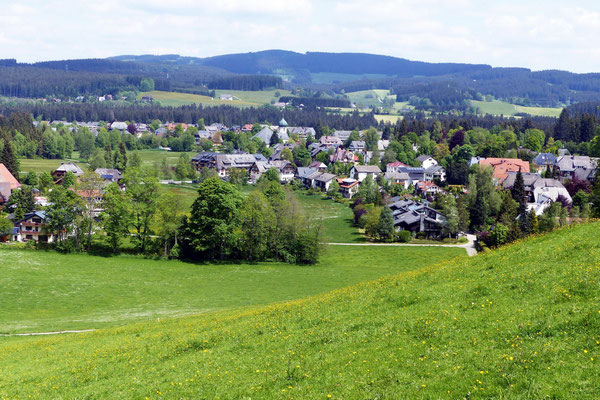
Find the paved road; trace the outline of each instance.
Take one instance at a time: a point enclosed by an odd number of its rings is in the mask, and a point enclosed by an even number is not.
[[[465,248],[469,256],[473,256],[477,254],[475,247],[476,236],[470,234],[466,236],[469,241],[465,244],[419,244],[397,243],[327,243],[328,245],[345,246],[404,246],[408,247],[412,246],[417,247],[450,247]]]

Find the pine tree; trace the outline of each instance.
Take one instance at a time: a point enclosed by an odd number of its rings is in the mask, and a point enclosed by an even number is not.
[[[123,171],[126,169],[127,165],[127,151],[124,143],[122,141],[119,145],[119,153],[121,154],[123,162]]]
[[[513,199],[519,203],[519,215],[523,215],[526,211],[527,207],[525,195],[525,188],[524,181],[520,168],[516,176],[515,182],[512,188],[511,187],[511,192]]]
[[[113,166],[112,148],[110,144],[111,143],[107,143],[105,147],[105,152],[104,156],[106,164],[106,168],[112,168]]]
[[[12,144],[9,140],[5,138],[4,140],[4,144],[2,153],[0,157],[0,161],[17,180],[19,179],[19,164],[18,160],[15,156],[13,151]]]

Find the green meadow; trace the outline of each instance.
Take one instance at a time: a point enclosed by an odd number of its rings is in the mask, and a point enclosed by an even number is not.
[[[484,101],[478,101],[472,100],[471,105],[479,110],[479,114],[489,114],[498,116],[500,115],[509,116],[513,116],[518,113],[526,113],[535,116],[541,116],[558,117],[562,109],[558,108],[530,107],[515,105],[505,102],[494,100],[490,102]]]
[[[533,237],[475,257],[450,257],[440,262],[432,248],[425,248],[426,263],[407,258],[415,249],[405,253],[398,248],[345,250],[335,255],[331,249],[320,265],[308,268],[289,266],[296,277],[288,281],[281,276],[273,281],[283,287],[302,287],[302,274],[312,276],[302,299],[245,307],[174,318],[164,318],[75,335],[40,337],[6,338],[0,341],[0,396],[7,398],[200,398],[223,399],[256,398],[281,399],[370,399],[401,398],[438,399],[594,399],[598,397],[600,352],[600,243],[596,240],[600,226],[599,222],[559,230],[546,235]],[[3,280],[3,288],[24,285],[17,295],[3,296],[2,310],[11,310],[5,324],[18,320],[19,302],[31,302],[22,294],[48,291],[50,274],[43,273],[43,268],[68,268],[47,256],[39,265],[28,263],[11,260],[16,269],[30,269],[28,280],[21,276],[14,284]],[[336,269],[350,285],[348,264],[356,265],[352,271],[364,271],[374,268],[398,268],[396,274],[319,294],[324,277],[319,270]],[[201,293],[207,285],[223,284],[221,292],[212,294],[217,300],[231,292],[236,299],[262,290],[253,287],[270,278],[268,272],[242,286],[229,274],[220,281],[220,269],[215,275],[205,278],[209,283],[193,282]],[[155,292],[148,288],[159,268],[142,268],[147,277],[131,295],[151,300]],[[179,289],[163,277],[156,285],[164,285],[170,296],[159,301],[165,309],[180,298]],[[43,299],[48,313],[65,301],[58,292]],[[127,263],[120,263],[123,273],[110,280],[112,285],[135,273]],[[73,312],[79,314],[93,306],[83,301],[87,290],[77,290],[82,302]],[[82,274],[92,268],[69,261],[73,271]],[[88,295],[92,302],[105,302],[109,295]],[[107,268],[105,276],[118,273],[118,268]],[[258,266],[237,266],[254,271]],[[45,267],[55,262],[64,266]],[[285,291],[280,287],[268,291]],[[187,273],[184,280],[194,279]]]
[[[257,107],[270,103],[272,99],[278,100],[274,93],[278,92],[282,96],[290,95],[289,91],[281,89],[279,90],[252,91],[224,90],[215,90],[216,98],[206,96],[176,92],[157,91],[143,92],[138,94],[138,100],[145,96],[151,96],[163,106],[171,106],[176,107],[184,105],[197,104],[201,104],[204,106],[212,106],[227,105],[239,107]],[[220,100],[219,97],[222,94],[230,94],[234,96],[234,100]]]

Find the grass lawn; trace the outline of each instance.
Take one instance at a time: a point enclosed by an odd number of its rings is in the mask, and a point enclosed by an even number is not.
[[[107,258],[84,255],[64,255],[51,252],[14,250],[0,245],[0,285],[2,292],[0,299],[0,333],[99,328],[152,319],[291,300],[313,295],[401,271],[415,269],[433,262],[466,254],[462,249],[367,248],[361,247],[341,248],[327,245],[319,264],[315,266],[301,266],[278,263],[236,264],[193,264],[172,260],[153,260],[130,256]]]
[[[479,113],[484,114],[512,116],[518,113],[527,113],[534,116],[545,116],[558,117],[562,109],[560,108],[527,107],[515,105],[497,100],[493,100],[492,102],[480,101],[471,100],[471,103],[473,107],[479,108]]]
[[[364,236],[359,233],[357,228],[353,224],[353,213],[347,202],[342,204],[317,194],[309,195],[307,191],[297,191],[296,194],[300,202],[304,207],[307,212],[322,223],[323,233],[323,242],[342,243],[365,242]]]
[[[87,168],[87,163],[80,160],[78,152],[73,152],[73,157],[69,159],[65,159],[61,160],[57,159],[20,159],[21,172],[26,173],[32,171],[38,173],[46,171],[52,172],[63,162],[74,162],[83,169]],[[169,165],[174,166],[176,165],[181,152],[173,152],[161,150],[139,150],[138,152],[142,160],[142,166],[153,168],[157,162],[159,165],[163,158],[166,157]],[[187,152],[190,159],[195,156],[198,152]],[[129,156],[132,152],[128,152]]]
[[[238,91],[216,90],[216,99],[206,96],[176,92],[154,91],[138,93],[138,99],[144,96],[152,96],[155,100],[160,102],[164,106],[171,106],[175,107],[185,105],[194,104],[202,104],[205,106],[210,106],[229,105],[239,107],[257,107],[270,102],[274,98],[274,93],[278,91],[282,96],[289,95],[290,91],[282,90],[252,91]],[[231,94],[239,99],[231,101],[219,100],[219,94]]]
[[[142,323],[85,334],[40,338],[9,338],[0,342],[0,396],[11,398],[39,397],[46,398],[137,398],[386,399],[402,398],[435,399],[594,399],[598,397],[600,352],[600,244],[597,239],[600,223],[569,228],[520,242],[473,258],[462,257],[418,269],[411,267],[395,275],[297,301]],[[359,263],[357,270],[380,268],[384,264],[412,263],[402,257],[411,253],[390,251],[361,253],[360,262],[350,248],[333,257],[340,274],[348,274],[343,265]],[[47,286],[43,268],[37,266],[17,296],[7,296],[10,308]],[[255,290],[256,285],[269,292],[283,289],[260,286],[270,275],[263,272],[251,286],[238,287],[238,279],[225,279],[237,298]],[[306,269],[290,266],[293,271],[311,274],[310,289],[323,283],[318,267]],[[144,269],[144,299],[152,299],[153,291],[145,287],[156,278],[154,269]],[[159,303],[164,307],[177,300],[180,288],[162,283],[171,295]],[[301,287],[303,280],[296,274],[291,283],[279,275],[275,285]],[[53,297],[45,306],[51,313],[56,302]],[[73,265],[74,272],[83,273],[87,268]],[[218,299],[225,296],[223,290],[213,295]],[[93,296],[92,303],[108,298]],[[35,268],[17,262],[16,267]],[[37,282],[32,291],[27,282]],[[204,289],[202,285],[187,298]]]

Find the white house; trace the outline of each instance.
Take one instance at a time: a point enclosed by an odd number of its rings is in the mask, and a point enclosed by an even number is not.
[[[433,166],[437,166],[439,164],[438,163],[434,158],[429,155],[422,155],[416,158],[416,160],[420,163],[421,167],[425,169],[426,170]]]
[[[378,166],[368,165],[365,166],[361,165],[355,165],[350,172],[350,178],[355,179],[361,182],[369,175],[373,177],[373,179],[377,178],[382,172]]]

